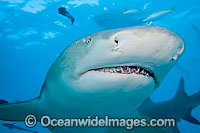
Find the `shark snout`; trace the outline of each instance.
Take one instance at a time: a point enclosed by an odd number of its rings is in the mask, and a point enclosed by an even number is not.
[[[180,36],[168,29],[163,27],[155,26],[142,26],[138,27],[135,27],[131,28],[123,29],[117,32],[111,37],[111,41],[113,42],[114,47],[112,51],[114,56],[118,56],[118,59],[123,58],[120,60],[126,60],[127,62],[131,62],[137,65],[146,67],[153,71],[159,83],[162,81],[162,80],[184,52],[184,42]]]
[[[110,39],[111,43],[113,46],[113,51],[127,53],[127,55],[132,55],[135,57],[146,57],[159,59],[160,58],[166,58],[170,59],[177,60],[177,57],[183,53],[184,49],[184,43],[181,37],[179,36],[175,33],[163,27],[153,26],[142,26],[138,27],[134,27],[131,29],[129,28],[120,30],[114,34],[112,36]]]
[[[173,61],[178,59],[179,55],[180,57],[184,51],[184,43],[182,43],[181,48],[178,49],[176,54],[173,56],[171,60]]]

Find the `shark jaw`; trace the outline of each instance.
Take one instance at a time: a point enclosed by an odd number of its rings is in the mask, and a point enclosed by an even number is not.
[[[110,96],[114,95],[112,93],[117,93],[121,91],[121,94],[126,93],[135,93],[135,90],[139,90],[144,91],[143,89],[146,88],[146,91],[150,90],[153,91],[157,82],[156,77],[154,74],[154,72],[146,67],[135,65],[119,64],[121,65],[111,65],[100,67],[90,69],[85,72],[81,74],[79,80],[77,80],[77,84],[82,85],[79,91],[85,91],[89,93],[96,94],[106,93],[110,95]],[[87,84],[87,88],[83,86],[86,86],[82,84]],[[116,97],[118,97],[117,94]],[[95,97],[96,98],[99,96]]]
[[[120,74],[133,74],[146,76],[151,77],[155,80],[155,76],[153,72],[147,68],[142,67],[138,66],[116,66],[112,67],[107,67],[99,68],[91,69],[86,72],[84,72],[81,76],[84,74],[85,74],[92,71],[101,72],[107,73]]]
[[[120,116],[122,112],[127,115],[127,112],[131,114],[132,110],[138,105],[138,102],[145,100],[149,95],[155,88],[156,82],[154,72],[149,69],[145,67],[133,65],[121,64],[119,65],[109,65],[101,67],[92,68],[81,74],[80,78],[75,82],[77,91],[85,97],[79,96],[81,102],[90,106],[90,111],[87,110],[86,112],[91,112],[88,114],[99,114],[98,110],[101,110],[101,114],[108,114],[114,116]],[[95,103],[99,103],[97,107]],[[144,95],[141,98],[140,95]],[[82,105],[82,110],[84,107]]]

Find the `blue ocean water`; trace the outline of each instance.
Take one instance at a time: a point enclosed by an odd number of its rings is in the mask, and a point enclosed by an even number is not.
[[[49,68],[61,51],[71,43],[79,38],[89,34],[109,29],[127,27],[141,25],[149,25],[163,26],[177,33],[184,39],[186,46],[185,52],[179,61],[169,73],[159,88],[151,95],[151,99],[155,102],[165,101],[171,99],[175,94],[180,78],[184,76],[185,82],[185,90],[189,96],[198,92],[200,88],[199,81],[200,69],[200,0],[167,0],[163,1],[159,0],[78,0],[6,0],[0,0],[0,85],[0,99],[5,99],[9,102],[17,102],[31,99],[39,95],[41,87],[45,79],[46,74]],[[190,132],[192,133],[196,133],[200,132],[200,126],[192,124],[186,121],[182,120],[177,124],[180,131],[184,133]],[[169,10],[176,5],[175,13],[168,13],[158,17],[147,23],[141,21],[156,12]],[[75,19],[73,26],[70,20],[58,13],[58,8],[62,6],[66,8]],[[196,119],[200,120],[200,106],[199,106],[193,110],[192,114]],[[48,130],[38,125],[30,130],[41,132],[49,132]],[[125,11],[136,8],[138,12],[136,14],[122,15]],[[10,132],[9,129],[0,124],[0,132]],[[16,125],[26,128],[23,122],[21,122]],[[13,132],[23,132],[18,130],[13,130]],[[8,123],[6,122],[0,121],[2,123]]]

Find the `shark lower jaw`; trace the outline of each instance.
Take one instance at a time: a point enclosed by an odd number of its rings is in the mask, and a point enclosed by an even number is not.
[[[156,83],[156,78],[153,72],[147,68],[139,66],[125,66],[127,65],[123,66],[122,64],[122,66],[106,67],[91,69],[88,70],[81,75],[81,76],[90,72],[95,72],[93,71],[98,72],[104,73],[117,74],[121,74],[126,75],[126,74],[128,75],[135,74],[139,76],[144,76],[153,78]]]

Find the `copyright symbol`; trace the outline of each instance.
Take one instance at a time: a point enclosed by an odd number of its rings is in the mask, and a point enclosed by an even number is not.
[[[35,116],[33,115],[27,115],[25,119],[25,125],[30,128],[34,127],[35,126],[37,121],[36,120]]]

